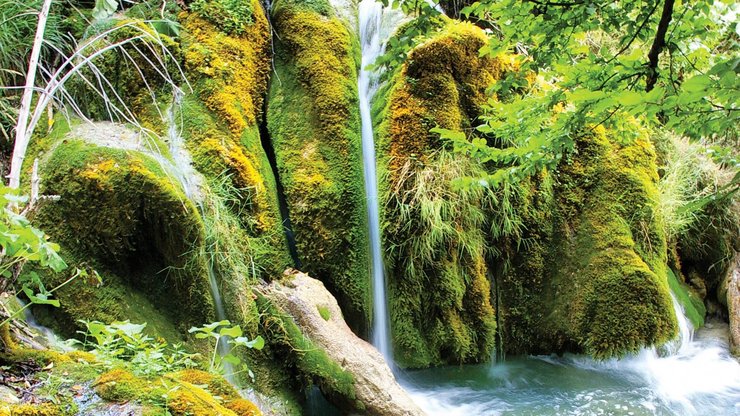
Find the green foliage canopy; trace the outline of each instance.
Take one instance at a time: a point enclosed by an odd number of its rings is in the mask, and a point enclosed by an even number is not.
[[[564,155],[574,150],[574,137],[602,125],[618,135],[617,140],[630,140],[637,130],[626,126],[634,116],[645,126],[663,129],[697,140],[709,141],[726,148],[737,147],[740,106],[740,61],[738,50],[737,4],[722,0],[683,1],[679,0],[612,1],[590,0],[481,0],[468,5],[459,13],[489,31],[489,43],[480,50],[480,56],[513,53],[522,70],[493,85],[490,92],[499,98],[490,100],[481,124],[474,131],[458,132],[437,130],[443,137],[452,141],[457,149],[497,164],[502,168],[484,182],[494,185],[506,180],[529,175],[545,167],[554,168]],[[393,67],[423,35],[434,28],[440,12],[422,0],[380,0],[385,4],[418,14],[413,23],[405,25],[377,65]],[[719,162],[738,170],[737,157],[727,157],[727,150],[717,150],[725,158]],[[724,191],[735,192],[740,185],[740,177],[736,176]]]

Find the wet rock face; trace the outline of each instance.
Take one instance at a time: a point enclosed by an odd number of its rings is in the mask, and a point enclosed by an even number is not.
[[[733,355],[740,356],[740,253],[736,253],[732,265],[728,271],[726,276],[720,289],[720,297],[724,291],[729,318],[730,334],[730,347]]]
[[[303,273],[288,270],[285,278],[261,288],[267,298],[278,308],[291,316],[304,335],[308,338],[319,348],[325,351],[328,357],[354,378],[354,388],[353,397],[337,397],[336,392],[324,391],[326,396],[345,411],[373,415],[401,416],[422,415],[422,412],[396,381],[390,369],[379,352],[369,344],[356,336],[346,324],[336,300],[321,282]]]

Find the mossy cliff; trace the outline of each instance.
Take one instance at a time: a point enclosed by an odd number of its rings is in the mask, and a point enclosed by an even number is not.
[[[449,154],[436,134],[428,132],[435,126],[457,130],[469,129],[480,114],[480,106],[487,100],[485,89],[511,68],[503,59],[479,58],[478,50],[487,42],[484,32],[470,24],[450,21],[435,34],[412,50],[406,63],[392,77],[390,83],[378,98],[375,109],[383,117],[377,129],[380,164],[381,178],[385,252],[394,354],[401,366],[418,367],[448,363],[480,362],[490,359],[494,350],[495,318],[490,296],[489,269],[486,263],[487,191],[458,189],[452,182],[456,177],[480,175],[484,170],[474,161]]]
[[[243,23],[229,30],[217,28],[218,23],[208,19],[210,5],[201,13],[182,14],[184,69],[194,92],[186,95],[175,118],[182,123],[182,132],[188,149],[192,155],[197,169],[209,179],[214,180],[226,175],[235,189],[239,190],[241,203],[232,205],[234,213],[241,218],[243,227],[253,236],[262,238],[275,249],[268,269],[276,274],[289,264],[278,205],[275,179],[261,141],[259,125],[262,119],[263,105],[270,68],[270,28],[261,5],[257,0],[253,0]]]
[[[357,72],[359,68],[359,45],[353,29],[337,16],[327,1],[301,2],[289,0],[277,0],[273,6],[273,24],[276,32],[274,65],[275,69],[270,89],[267,116],[268,128],[276,153],[276,160],[289,209],[299,255],[305,271],[323,281],[339,301],[348,323],[359,334],[366,334],[371,320],[371,298],[366,214],[362,170],[360,127],[357,85]]]
[[[442,363],[489,360],[494,348],[497,323],[503,352],[514,353],[584,352],[599,358],[618,356],[667,341],[676,334],[676,322],[669,295],[666,236],[658,213],[657,170],[655,153],[646,133],[635,126],[633,142],[616,144],[601,127],[579,137],[576,152],[560,164],[558,170],[490,190],[456,186],[452,177],[479,177],[495,171],[496,166],[482,166],[460,154],[450,156],[436,134],[428,133],[435,126],[464,132],[477,124],[488,86],[518,68],[506,57],[478,58],[478,51],[486,40],[481,30],[468,23],[451,22],[412,50],[405,65],[396,71],[374,107],[382,119],[377,127],[382,165],[388,167],[380,184],[385,187],[384,232],[393,340],[397,360],[404,366],[420,367]]]
[[[560,164],[549,196],[530,212],[552,212],[544,216],[527,216],[524,223],[529,241],[524,250],[513,255],[511,265],[499,280],[503,348],[510,353],[584,352],[598,358],[621,356],[651,345],[660,345],[676,336],[677,327],[668,285],[667,252],[666,237],[659,217],[656,213],[658,176],[653,145],[644,136],[644,131],[636,131],[638,139],[626,144],[614,143],[603,128],[598,127],[586,134],[581,134],[576,141],[576,152]]]

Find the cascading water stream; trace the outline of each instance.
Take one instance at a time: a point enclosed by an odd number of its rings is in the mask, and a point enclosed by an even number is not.
[[[204,215],[204,179],[193,166],[191,156],[185,147],[183,138],[179,131],[175,110],[181,103],[183,93],[179,90],[175,90],[172,103],[166,113],[168,125],[168,146],[174,165],[174,175],[180,183],[186,195],[199,209],[201,216]],[[227,319],[224,305],[212,261],[208,260],[208,274],[210,290],[216,311],[216,316],[219,321]],[[224,371],[226,379],[233,384],[237,384],[234,374],[235,370],[229,362],[223,360]],[[221,337],[217,346],[218,352],[222,357],[228,353],[227,337]]]
[[[381,353],[389,364],[393,363],[389,335],[389,322],[385,286],[384,267],[381,248],[381,243],[374,135],[371,114],[371,101],[378,87],[378,76],[367,69],[384,51],[382,24],[392,25],[400,20],[394,11],[384,9],[381,4],[374,0],[362,0],[359,5],[359,29],[362,52],[362,67],[360,71],[358,88],[362,129],[362,147],[366,196],[368,215],[371,256],[371,271],[373,286],[373,303],[374,307],[372,343]]]

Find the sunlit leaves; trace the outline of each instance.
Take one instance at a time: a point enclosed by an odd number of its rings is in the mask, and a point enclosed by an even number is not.
[[[91,349],[101,363],[109,368],[124,365],[128,366],[135,374],[144,375],[159,375],[185,368],[196,368],[199,354],[186,352],[180,344],[169,345],[161,339],[157,339],[145,333],[146,323],[136,324],[127,320],[114,322],[108,325],[97,321],[79,321],[85,326],[86,330],[79,333],[83,336],[82,345],[86,348]]]
[[[234,352],[237,347],[241,347],[249,349],[261,350],[266,345],[264,340],[260,335],[252,339],[243,336],[243,331],[239,325],[231,325],[231,322],[227,320],[222,320],[199,327],[193,327],[189,329],[190,333],[194,334],[196,338],[201,339],[212,338],[214,342],[212,357],[210,362],[209,371],[224,371],[225,369],[223,364],[226,363],[234,367],[240,367],[238,371],[247,373],[250,378],[254,379],[254,374],[248,367]],[[221,351],[219,350],[228,344],[228,351]]]
[[[622,142],[634,139],[636,133],[629,121],[630,117],[644,126],[670,130],[693,139],[729,143],[737,143],[740,108],[740,82],[738,76],[738,41],[737,4],[723,1],[675,2],[656,70],[649,66],[648,52],[653,44],[664,1],[648,0],[643,2],[594,0],[566,2],[505,0],[480,0],[463,9],[461,14],[487,30],[490,41],[478,51],[480,56],[496,57],[504,53],[519,56],[520,73],[533,73],[538,81],[532,85],[511,82],[511,76],[497,82],[487,90],[498,97],[486,106],[479,127],[463,136],[450,131],[434,130],[457,149],[486,162],[496,163],[501,171],[486,180],[489,185],[511,178],[515,179],[545,167],[553,167],[564,155],[573,150],[573,134],[585,134],[598,126],[608,128],[611,139]],[[416,18],[422,28],[432,15]],[[656,84],[647,84],[648,76],[657,72]],[[395,1],[410,8],[416,5],[416,1]]]

